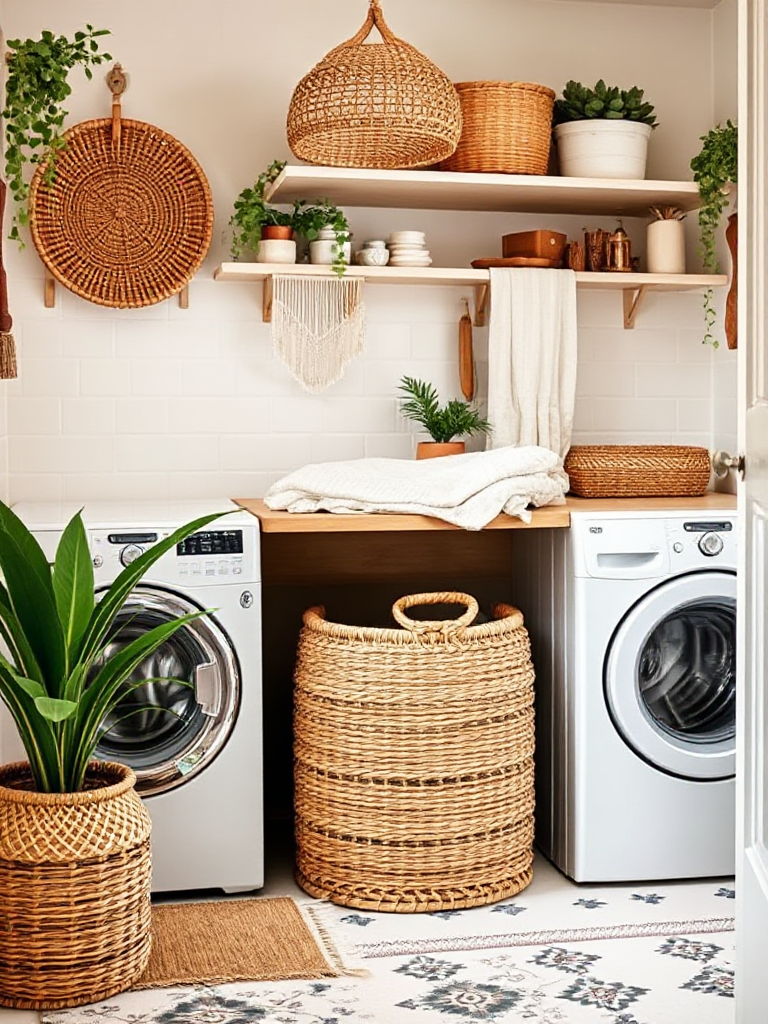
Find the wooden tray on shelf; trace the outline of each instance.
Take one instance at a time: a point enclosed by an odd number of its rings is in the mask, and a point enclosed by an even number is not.
[[[562,261],[540,257],[496,257],[492,258],[481,258],[472,261],[471,266],[476,269],[488,269],[493,268],[516,267],[559,268],[562,266]]]

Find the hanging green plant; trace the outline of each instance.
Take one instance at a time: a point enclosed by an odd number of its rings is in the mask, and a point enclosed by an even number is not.
[[[737,127],[729,118],[724,125],[718,125],[700,138],[703,144],[700,153],[692,159],[690,164],[699,192],[701,203],[698,213],[698,220],[700,232],[699,249],[705,271],[712,274],[718,273],[720,268],[715,246],[716,235],[723,213],[730,201],[726,187],[729,183],[736,184],[738,168],[738,136]],[[713,289],[707,289],[704,298],[705,332],[704,342],[719,348],[719,343],[712,332],[716,316],[713,306]]]
[[[87,23],[84,31],[77,31],[72,40],[45,30],[38,39],[7,40],[5,104],[2,114],[5,125],[5,177],[16,208],[12,218],[9,238],[22,242],[18,228],[28,223],[27,205],[29,185],[25,175],[25,165],[45,165],[49,183],[55,177],[55,155],[65,144],[62,134],[63,124],[68,112],[62,105],[72,90],[68,82],[69,71],[77,65],[81,65],[88,80],[92,78],[91,67],[113,59],[109,53],[99,53],[98,37],[110,34],[107,29],[96,29]]]

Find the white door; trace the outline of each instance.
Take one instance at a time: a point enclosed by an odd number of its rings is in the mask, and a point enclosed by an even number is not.
[[[768,294],[768,67],[768,0],[741,0],[739,7],[739,198],[740,218],[739,257],[739,446],[745,456],[746,476],[739,488],[740,536],[738,605],[740,612],[737,638],[739,690],[737,702],[737,929],[736,1012],[738,1024],[763,1024],[768,1012],[768,972],[765,965],[768,946],[768,660],[766,641],[766,558],[768,554]]]

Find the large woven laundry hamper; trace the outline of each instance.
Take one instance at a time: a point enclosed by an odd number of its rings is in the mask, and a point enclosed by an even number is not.
[[[453,153],[461,133],[461,110],[458,95],[449,78],[419,50],[393,35],[385,22],[378,0],[371,0],[367,18],[355,36],[330,51],[295,87],[287,117],[287,141],[293,154],[311,164],[378,169],[408,169],[434,164]],[[375,25],[383,41],[370,43],[365,40]]]
[[[321,606],[306,610],[300,635],[294,689],[294,763],[297,882],[310,894],[346,906],[379,911],[422,912],[471,907],[498,901],[519,892],[531,881],[534,801],[533,757],[534,745],[533,673],[528,635],[518,609],[497,604],[493,621],[472,626],[479,605],[470,595],[452,592],[411,595],[398,600],[391,611],[401,628],[356,627],[327,622]],[[405,614],[407,608],[445,603],[467,605],[458,619],[416,621]]]

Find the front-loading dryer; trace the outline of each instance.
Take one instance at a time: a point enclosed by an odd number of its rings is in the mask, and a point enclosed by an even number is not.
[[[97,757],[130,765],[137,775],[137,792],[144,799],[152,821],[152,888],[153,892],[215,888],[231,891],[253,890],[263,885],[261,582],[258,520],[228,500],[196,502],[87,502],[82,512],[93,562],[97,597],[140,552],[192,519],[217,511],[229,512],[163,555],[137,585],[116,617],[109,642],[113,651],[156,626],[190,612],[206,612],[180,628],[137,668],[130,680],[145,680],[119,704],[96,750]],[[31,529],[51,561],[64,525],[80,507],[33,502],[13,505],[13,511]],[[4,761],[24,757],[8,715],[0,733],[0,752]]]
[[[605,513],[572,511],[570,530],[527,531],[515,539],[513,599],[523,612],[531,638],[536,680],[536,845],[578,883],[733,875],[735,864],[735,757],[736,513],[717,509],[704,512],[684,511]]]

